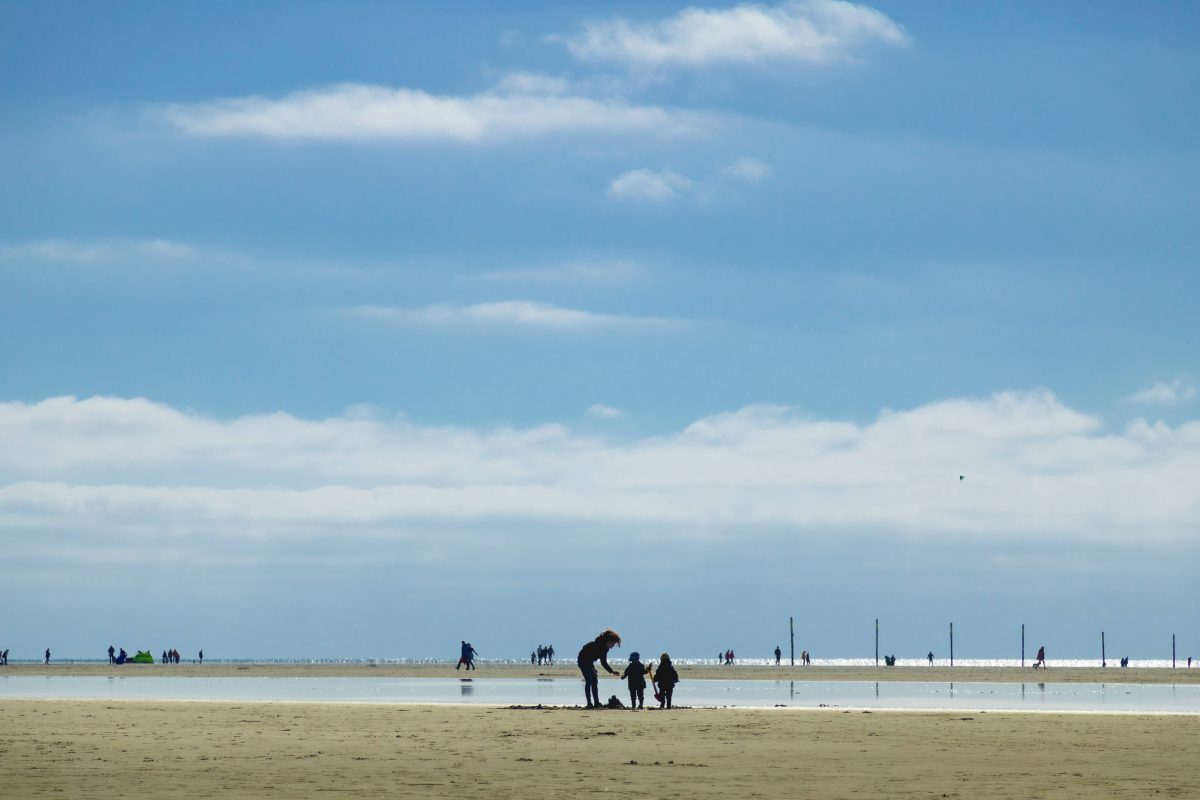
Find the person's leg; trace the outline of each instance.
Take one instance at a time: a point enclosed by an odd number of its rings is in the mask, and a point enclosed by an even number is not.
[[[599,705],[598,694],[598,675],[593,665],[589,663],[579,663],[578,665],[583,675],[585,692],[585,699],[586,703],[589,708]]]

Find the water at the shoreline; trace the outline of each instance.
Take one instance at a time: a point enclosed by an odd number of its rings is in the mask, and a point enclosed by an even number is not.
[[[676,705],[704,707],[767,707],[818,708],[1050,711],[1169,712],[1200,713],[1200,685],[985,683],[734,680],[684,680],[675,690]],[[557,678],[322,678],[208,677],[0,676],[0,698],[174,701],[203,700],[380,703],[455,703],[505,705],[580,705],[583,685],[579,679]],[[629,701],[623,681],[602,680],[601,696],[615,695]]]

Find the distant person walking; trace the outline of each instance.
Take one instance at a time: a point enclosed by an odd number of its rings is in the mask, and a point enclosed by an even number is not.
[[[51,652],[49,648],[46,648],[44,656],[44,664],[49,665],[51,657]]]
[[[456,671],[465,665],[469,671],[471,668],[471,655],[474,651],[473,647],[465,640],[461,640],[460,647],[460,658],[456,667]]]
[[[608,673],[617,676],[621,675],[608,664],[607,657],[610,650],[621,643],[621,637],[613,629],[606,629],[592,641],[585,644],[581,649],[577,657],[577,665],[581,670],[585,685],[586,708],[602,708],[598,695],[598,673],[594,663],[598,660]]]
[[[1035,662],[1033,666],[1035,669],[1040,665],[1043,669],[1047,668],[1045,657],[1045,650],[1044,646],[1040,646],[1038,650]]]
[[[199,652],[199,664],[203,665],[204,657],[204,651],[201,649]]]
[[[679,676],[672,663],[669,654],[665,652],[661,654],[660,661],[655,677],[661,698],[660,703],[660,708],[671,708],[674,687],[680,682]]]
[[[115,660],[114,654],[115,650],[114,646],[110,645],[107,652],[108,656],[108,662],[111,666]]]
[[[777,645],[775,649],[774,648],[775,662],[776,666],[779,666],[781,663],[781,656],[782,652],[780,646]]]
[[[929,666],[933,666],[934,662],[934,655],[931,650],[927,657]]]

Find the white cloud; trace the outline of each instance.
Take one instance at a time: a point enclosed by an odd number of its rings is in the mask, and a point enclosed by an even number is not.
[[[624,412],[620,409],[606,405],[597,403],[590,406],[587,410],[588,416],[603,419],[614,419],[624,417]]]
[[[579,37],[559,37],[577,59],[593,61],[609,61],[643,66],[666,65],[700,66],[723,63],[756,63],[772,61],[796,61],[820,64],[851,60],[855,51],[867,43],[878,42],[893,45],[904,45],[909,39],[902,28],[882,13],[866,6],[835,0],[801,0],[774,5],[747,3],[725,9],[688,8],[661,21],[638,24],[621,18],[588,23]]]
[[[73,240],[51,239],[20,242],[0,243],[0,261],[26,261],[65,262],[86,264],[110,262],[131,259],[179,260],[194,257],[197,253],[191,245],[164,239],[128,239],[106,238],[95,240]]]
[[[721,173],[724,177],[750,184],[758,184],[770,176],[772,170],[771,166],[760,160],[748,157],[744,157],[736,160],[722,169]]]
[[[523,520],[553,522],[569,537],[570,525],[648,525],[680,535],[747,536],[764,527],[814,537],[852,534],[1022,536],[1068,540],[1189,541],[1200,524],[1200,498],[1192,485],[1200,469],[1200,424],[1133,423],[1120,432],[1105,432],[1098,419],[1065,407],[1046,391],[942,401],[906,411],[886,412],[868,424],[807,418],[786,407],[755,406],[702,419],[674,434],[622,443],[581,435],[559,425],[484,430],[423,426],[373,413],[311,421],[280,413],[221,420],[138,399],[66,397],[0,406],[0,536],[39,530],[78,531],[112,542],[131,536],[334,536],[353,530],[400,536],[429,523],[470,521],[478,536],[488,536],[491,525]]]
[[[1143,404],[1165,406],[1175,406],[1194,400],[1197,396],[1197,390],[1195,386],[1182,380],[1176,380],[1170,383],[1160,382],[1139,391],[1127,398],[1128,402]]]
[[[693,132],[703,126],[698,115],[652,106],[633,105],[616,98],[599,99],[570,94],[564,81],[520,72],[505,78],[495,90],[469,96],[441,96],[414,89],[348,84],[296,92],[277,99],[255,96],[167,106],[159,111],[170,124],[191,135],[211,137],[256,137],[293,140],[362,141],[380,140],[477,142],[485,140],[543,136],[566,133],[618,133],[633,132],[672,135]]]
[[[492,325],[575,330],[638,326],[661,326],[675,324],[666,318],[604,314],[528,301],[500,301],[461,306],[439,304],[417,309],[409,309],[374,306],[362,306],[351,309],[351,313],[363,317],[401,322],[440,325]]]
[[[635,169],[623,173],[612,181],[607,190],[607,195],[614,199],[661,203],[672,200],[696,186],[695,182],[684,176],[668,170],[660,171],[645,169]]]
[[[707,180],[697,180],[670,170],[635,169],[624,172],[612,181],[607,190],[607,196],[612,199],[654,203],[665,203],[685,198],[705,202],[713,200],[721,192],[732,192],[732,183],[752,185],[761,183],[768,178],[771,172],[771,166],[758,159],[743,157],[725,166]]]

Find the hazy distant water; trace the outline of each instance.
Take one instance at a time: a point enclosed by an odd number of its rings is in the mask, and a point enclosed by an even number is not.
[[[371,664],[386,665],[454,665],[458,659],[384,658],[356,658],[334,659],[312,658],[205,658],[205,664],[338,664],[361,665]],[[1020,658],[955,658],[955,667],[1022,667]],[[877,664],[873,657],[861,658],[812,658],[811,666],[840,667],[872,667]],[[1101,659],[1062,659],[1050,657],[1047,663],[1053,668],[1101,668]],[[1133,659],[1128,668],[1172,668],[1171,658],[1161,659]],[[685,666],[716,666],[720,663],[714,658],[702,658],[672,657],[675,664]],[[770,668],[776,666],[773,658],[737,658],[737,666]],[[479,665],[529,665],[529,659],[476,659]],[[928,667],[927,658],[897,658],[897,667]],[[55,657],[52,663],[107,663],[107,658],[72,659]],[[574,656],[556,659],[556,665],[574,665]],[[1108,659],[1108,669],[1119,669],[1120,656]],[[11,658],[10,663],[41,663],[41,659],[23,659]],[[934,665],[939,667],[950,666],[949,658],[935,658]],[[1176,660],[1176,668],[1187,668],[1187,657]],[[613,664],[624,663],[627,659],[619,654],[610,660]],[[1033,663],[1034,659],[1031,654],[1025,661],[1026,668]],[[780,664],[790,666],[786,656]],[[193,663],[192,659],[185,658],[183,663]],[[882,656],[877,665],[883,666]]]

